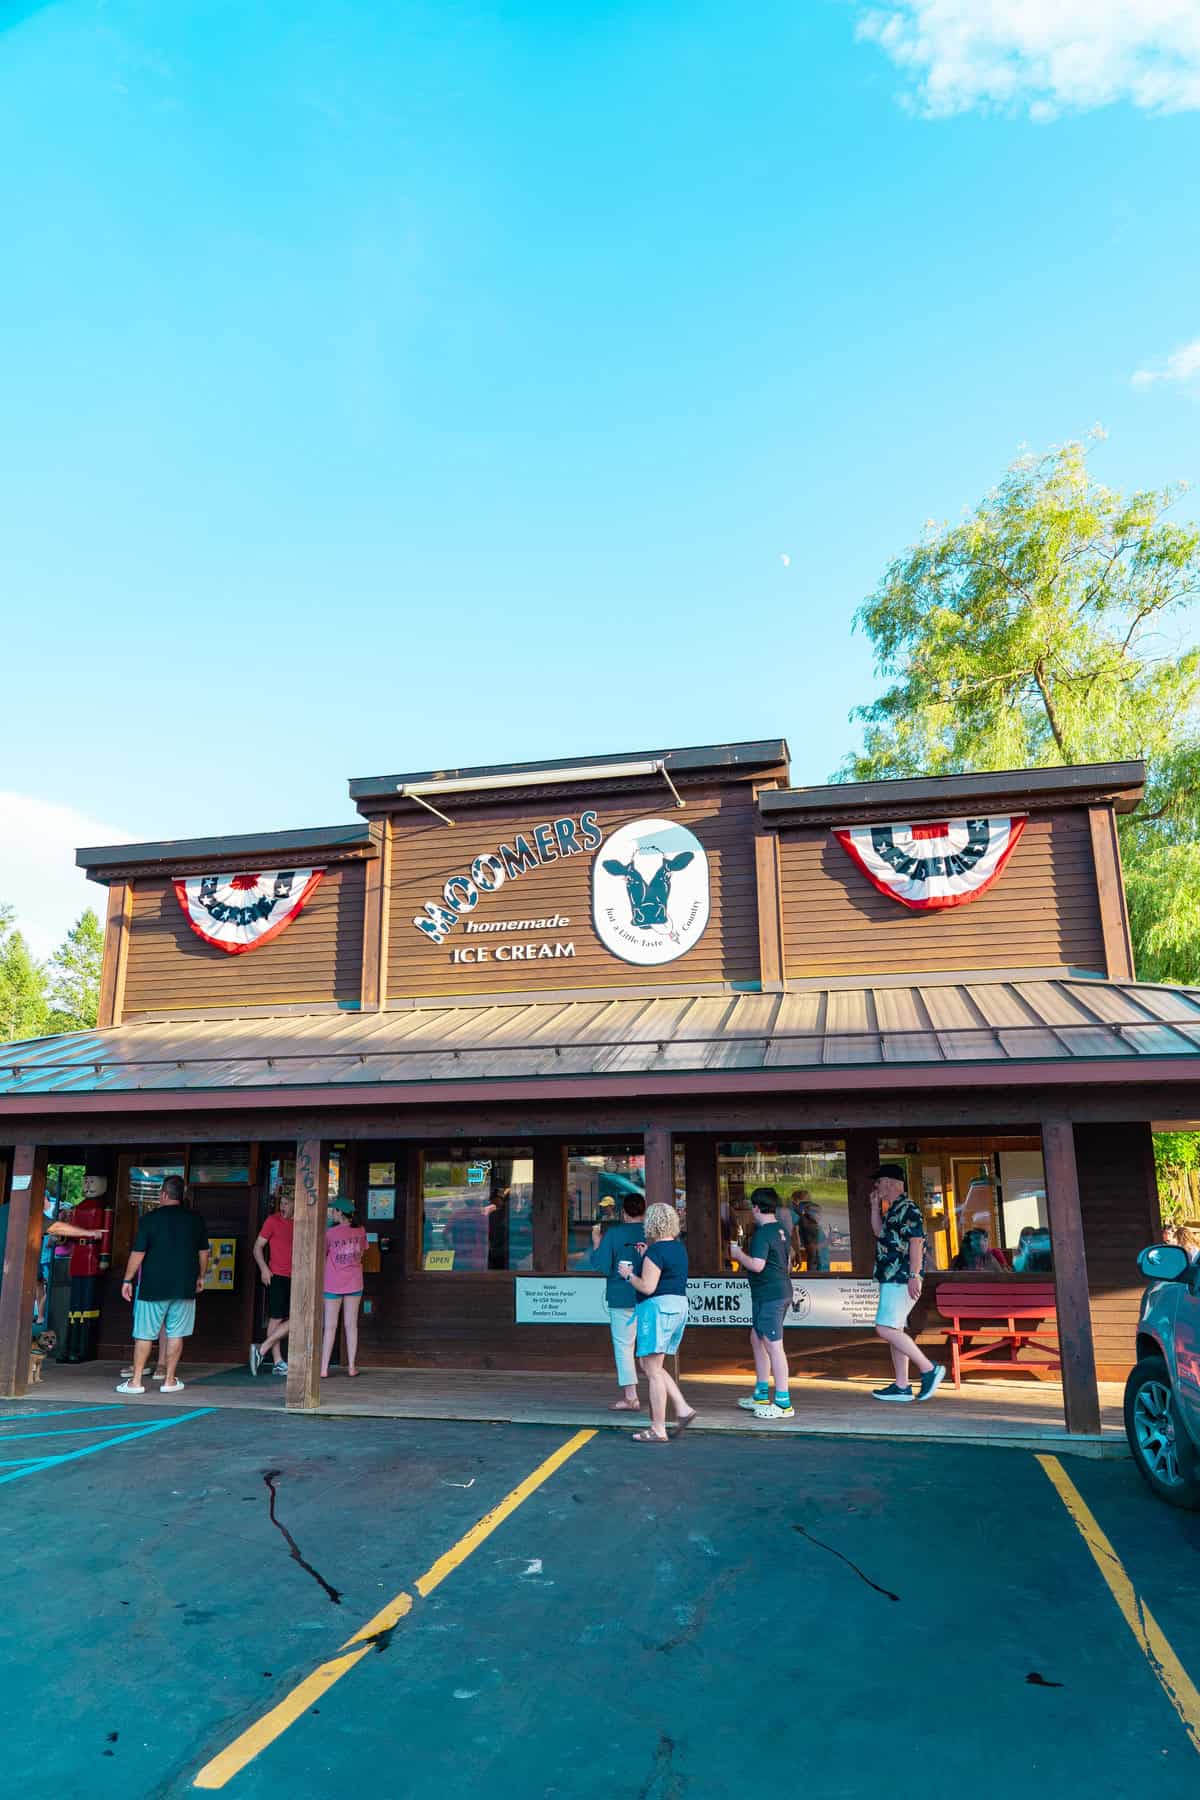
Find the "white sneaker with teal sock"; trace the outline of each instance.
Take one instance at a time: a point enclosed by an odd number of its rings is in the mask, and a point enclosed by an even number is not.
[[[756,1383],[754,1391],[752,1396],[739,1398],[736,1403],[740,1409],[754,1412],[758,1407],[768,1403],[770,1399],[770,1383]]]
[[[774,1401],[767,1400],[754,1406],[754,1416],[761,1419],[792,1418],[796,1415],[787,1393],[781,1394],[777,1392]]]

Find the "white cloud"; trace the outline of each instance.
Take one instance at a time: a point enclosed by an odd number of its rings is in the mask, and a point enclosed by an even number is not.
[[[908,78],[907,100],[929,116],[949,116],[974,109],[1027,113],[1035,122],[1124,100],[1151,114],[1200,109],[1200,7],[1195,0],[866,0],[857,29],[858,38],[877,43]]]
[[[1158,366],[1138,369],[1131,378],[1134,386],[1147,386],[1164,381],[1186,384],[1200,377],[1200,336],[1175,350]]]
[[[35,956],[45,959],[89,905],[103,921],[107,903],[106,889],[88,881],[74,863],[76,847],[131,841],[129,833],[71,808],[15,792],[0,790],[0,902],[16,910],[16,922]]]

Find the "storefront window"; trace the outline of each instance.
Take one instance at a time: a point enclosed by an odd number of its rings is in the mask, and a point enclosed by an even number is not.
[[[586,1267],[592,1250],[592,1229],[597,1224],[604,1226],[620,1220],[625,1198],[631,1194],[645,1200],[645,1157],[640,1139],[633,1145],[590,1144],[569,1146],[567,1170],[567,1267],[573,1269]],[[684,1149],[678,1144],[673,1154],[674,1203],[680,1214],[682,1233],[686,1238],[687,1223]]]
[[[161,1183],[170,1175],[186,1178],[186,1162],[182,1154],[176,1159],[135,1164],[130,1167],[128,1178],[128,1198],[140,1215],[159,1206]]]
[[[845,1148],[841,1140],[804,1140],[797,1142],[722,1143],[718,1147],[719,1201],[723,1242],[727,1245],[732,1235],[745,1242],[754,1228],[749,1198],[757,1186],[773,1188],[779,1201],[778,1217],[791,1237],[793,1271],[800,1273],[851,1273],[852,1269]]]
[[[532,1226],[533,1161],[529,1154],[498,1146],[455,1146],[445,1151],[430,1150],[422,1155],[422,1267],[430,1271],[479,1273],[491,1270],[530,1271],[533,1265]]]
[[[929,1268],[969,1274],[1013,1273],[1044,1274],[1053,1270],[1041,1150],[1028,1147],[967,1149],[947,1140],[909,1143],[885,1139],[880,1141],[880,1155],[906,1168],[908,1193],[921,1204],[926,1220]]]

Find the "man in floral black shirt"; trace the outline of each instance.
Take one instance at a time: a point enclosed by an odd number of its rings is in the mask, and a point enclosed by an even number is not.
[[[876,1326],[877,1334],[889,1345],[896,1379],[888,1386],[873,1391],[877,1400],[906,1403],[914,1399],[909,1380],[910,1360],[922,1375],[917,1401],[929,1400],[946,1374],[944,1365],[931,1363],[906,1331],[908,1316],[921,1294],[925,1243],[925,1226],[921,1210],[905,1193],[905,1171],[899,1163],[880,1163],[870,1194],[872,1225],[877,1244],[873,1278],[880,1284]]]

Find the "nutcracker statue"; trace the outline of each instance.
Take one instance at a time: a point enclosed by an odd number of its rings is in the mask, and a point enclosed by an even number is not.
[[[59,1359],[63,1363],[79,1363],[96,1359],[99,1328],[99,1312],[102,1269],[107,1266],[108,1236],[73,1241],[69,1265],[70,1286],[68,1328],[64,1350]],[[111,1234],[112,1212],[105,1199],[108,1184],[105,1176],[88,1174],[83,1179],[83,1202],[73,1210],[72,1222],[78,1229]]]

